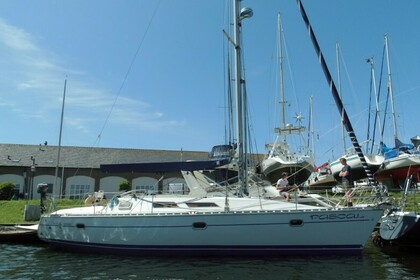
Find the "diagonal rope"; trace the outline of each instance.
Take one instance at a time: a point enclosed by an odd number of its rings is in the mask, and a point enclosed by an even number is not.
[[[130,63],[123,80],[117,92],[117,94],[114,100],[106,118],[102,127],[95,142],[94,146],[99,143],[100,140],[103,132],[115,107],[116,104],[121,94],[123,88],[126,82],[138,55],[143,45],[143,43],[146,37],[160,5],[160,1],[159,1],[147,26],[146,30],[141,39],[138,46],[136,51]]]
[[[343,123],[349,135],[350,139],[359,158],[370,184],[374,186],[375,181],[372,173],[367,163],[352,126],[349,118],[341,100],[339,96],[338,92],[331,75],[326,63],[323,55],[316,38],[306,13],[302,4],[301,0],[297,0],[297,4],[309,33],[311,39],[323,71],[328,83],[335,102],[340,113],[343,117]]]

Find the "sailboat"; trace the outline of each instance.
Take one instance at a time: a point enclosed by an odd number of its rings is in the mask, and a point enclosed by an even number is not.
[[[337,181],[331,173],[331,169],[329,168],[329,164],[330,163],[326,162],[319,166],[315,166],[314,171],[314,172],[308,181],[308,188],[311,189],[320,188],[318,189],[330,187],[337,185]]]
[[[153,195],[131,191],[117,195],[110,199],[106,205],[93,205],[60,210],[42,215],[38,229],[38,236],[52,247],[92,253],[173,256],[191,255],[196,256],[229,255],[240,256],[320,253],[324,254],[361,252],[383,211],[375,207],[338,207],[315,204],[306,204],[278,199],[269,199],[247,196],[245,191],[239,193],[243,195],[232,195],[226,190],[226,196],[211,196],[196,190],[187,195]],[[237,112],[238,134],[238,189],[246,190],[250,188],[248,177],[244,164],[247,152],[245,143],[244,122],[245,108],[244,83],[241,65],[241,47],[239,37],[243,20],[252,16],[252,10],[248,8],[240,9],[240,0],[233,0],[234,39],[230,40],[235,49],[236,81]]]
[[[398,145],[388,153],[392,154],[388,159],[386,155],[383,163],[374,175],[376,180],[380,182],[389,187],[393,187],[402,188],[405,178],[410,175],[414,175],[417,180],[420,180],[420,151],[414,148],[414,146],[409,144],[405,144],[403,145]]]
[[[352,173],[352,177],[354,181],[365,179],[367,175],[363,167],[358,154],[354,150],[354,148],[348,149],[346,147],[346,142],[344,136],[344,126],[343,128],[343,140],[344,154],[340,157],[330,163],[330,168],[331,172],[335,179],[340,180],[338,173],[339,174],[342,168],[342,164],[340,163],[340,159],[342,158],[346,159],[347,164],[351,167]],[[366,162],[369,168],[372,173],[376,172],[384,160],[384,156],[379,153],[380,152],[374,153],[365,153],[364,156]],[[371,66],[371,82],[373,85],[373,90],[375,94],[376,107],[376,111],[375,118],[379,115],[378,98],[376,94],[376,87],[374,66],[373,59],[369,59],[368,62]],[[339,56],[339,48],[337,44],[337,63],[338,69],[340,69]],[[370,141],[366,141],[367,145]],[[379,121],[378,124],[380,126]],[[341,95],[341,89],[340,92]]]
[[[376,180],[390,187],[401,187],[408,176],[414,174],[417,181],[420,181],[420,153],[415,136],[411,140],[413,144],[404,144],[399,139],[397,128],[393,94],[392,83],[392,78],[389,54],[388,36],[386,33],[385,38],[385,47],[387,60],[388,74],[388,93],[391,103],[392,117],[393,123],[395,147],[393,148],[387,148],[382,142],[382,152],[385,158],[385,159],[380,167],[374,175]]]
[[[405,182],[404,188],[403,203],[402,208],[395,208],[388,211],[381,220],[381,223],[379,231],[379,236],[384,240],[388,241],[392,244],[397,244],[397,245],[420,248],[420,216],[417,203],[416,202],[414,211],[406,211],[407,198],[408,198],[410,192],[415,197],[418,190],[417,181],[413,175],[410,175]]]
[[[283,69],[282,32],[281,17],[279,13],[278,17],[279,45],[280,78],[281,112],[282,116],[281,121],[281,127],[275,129],[277,136],[274,143],[266,145],[266,147],[269,151],[265,159],[261,162],[260,166],[262,172],[272,184],[275,184],[284,172],[289,173],[288,180],[290,183],[299,185],[307,180],[313,172],[313,158],[311,153],[308,148],[302,153],[296,153],[291,150],[287,142],[286,135],[302,133],[305,129],[301,123],[303,117],[299,114],[295,117],[298,122],[298,126],[294,126],[290,123],[286,123],[285,112],[285,99],[284,88]]]
[[[337,181],[332,174],[329,166],[329,162],[325,162],[318,166],[314,164],[314,171],[308,179],[308,181],[303,185],[306,187],[312,192],[316,191],[314,190],[321,191],[331,188],[333,186],[337,185]],[[312,118],[312,111],[313,106],[312,97],[311,95],[310,102],[310,122],[309,126],[313,129]],[[314,131],[310,132],[311,137],[309,137],[312,143],[312,150],[315,156],[315,148],[313,140]]]
[[[365,172],[359,157],[356,153],[349,153],[351,154],[346,154],[335,160],[330,164],[331,171],[335,179],[339,179],[338,175],[342,168],[343,167],[340,162],[340,158],[345,158],[352,171],[352,177],[354,181],[355,181],[367,178],[367,176]],[[379,169],[381,165],[384,161],[384,157],[379,154],[367,154],[364,155],[366,163],[367,163],[373,172]]]

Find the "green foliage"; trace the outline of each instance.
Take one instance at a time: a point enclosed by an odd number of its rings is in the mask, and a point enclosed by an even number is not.
[[[132,190],[131,189],[131,184],[128,180],[124,180],[120,182],[119,187],[119,191],[124,191],[124,192]]]
[[[14,193],[15,186],[16,185],[11,182],[10,182],[7,181],[0,184],[0,200],[10,200],[12,197]]]

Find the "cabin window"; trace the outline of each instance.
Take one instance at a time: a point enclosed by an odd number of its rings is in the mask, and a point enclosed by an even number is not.
[[[174,202],[154,202],[153,205],[154,208],[175,208],[179,206]]]
[[[203,207],[217,207],[219,206],[215,203],[211,202],[188,202],[186,203],[188,207],[192,208]]]
[[[132,207],[132,203],[129,201],[120,200],[119,203],[119,207],[118,205],[119,210],[130,210]]]

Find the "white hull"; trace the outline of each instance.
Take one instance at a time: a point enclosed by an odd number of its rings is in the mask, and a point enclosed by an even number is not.
[[[378,173],[383,171],[387,171],[402,168],[420,166],[420,154],[401,154],[396,157],[388,159],[385,160],[378,170]]]
[[[310,188],[313,187],[319,187],[332,186],[337,185],[337,181],[336,180],[332,174],[321,174],[323,175],[318,175],[313,178],[310,180],[308,185]]]
[[[413,247],[420,247],[420,215],[414,212],[404,212],[398,211],[390,214],[386,216],[382,219],[379,233],[381,238],[396,244]]]
[[[405,180],[409,175],[413,174],[419,182],[420,180],[420,154],[416,153],[417,154],[401,154],[396,157],[392,158],[386,159],[374,175],[375,179],[379,182],[383,183],[391,187],[399,187],[403,186]]]
[[[352,168],[352,177],[354,181],[366,178],[367,177],[364,170],[360,159],[357,154],[342,156],[347,160],[347,164]],[[368,155],[364,155],[366,162],[371,170],[372,174],[375,173],[384,161],[384,157],[382,155],[370,154]],[[331,171],[334,177],[338,180],[340,179],[338,175],[342,168],[343,167],[338,158],[330,164]]]
[[[245,197],[214,197],[192,196],[147,196],[131,192],[110,199],[106,206],[89,206],[57,211],[41,217],[37,232],[40,239],[57,248],[66,248],[93,253],[129,254],[171,256],[192,255],[206,256],[213,255],[264,255],[324,253],[348,253],[361,252],[382,214],[382,210],[375,208],[340,208],[313,206],[322,204],[303,204],[288,202],[278,199],[251,198]],[[241,84],[242,74],[238,20],[252,16],[252,12],[249,8],[239,9],[239,1],[235,0],[233,4],[235,35],[236,88],[238,129],[237,144],[239,157],[238,161],[246,164],[242,152],[246,155],[243,126],[242,119],[245,114]],[[244,189],[251,189],[242,163],[239,167],[237,193],[242,194]],[[313,168],[311,163],[307,168]],[[260,194],[263,189],[257,189]]]
[[[261,170],[263,174],[267,177],[272,184],[276,183],[279,178],[280,180],[282,172],[287,172],[290,176],[288,180],[290,184],[296,184],[298,185],[307,181],[313,171],[313,164],[311,160],[305,158],[293,160],[285,160],[278,156],[271,156],[261,161]]]
[[[224,197],[200,199],[185,199],[155,198],[155,202],[160,201],[170,203],[171,207],[159,207],[152,210],[146,202],[154,198],[146,196],[145,200],[137,199],[137,205],[131,209],[123,210],[116,206],[111,207],[111,203],[106,206],[86,207],[60,211],[41,217],[38,230],[38,237],[56,247],[91,252],[134,254],[184,255],[222,255],[267,254],[271,255],[297,253],[347,253],[361,251],[368,239],[382,213],[379,209],[363,208],[346,208],[337,209],[309,206],[274,200],[243,198],[229,198],[230,211],[223,211],[225,201]],[[127,208],[130,202],[120,199],[119,205]],[[208,207],[192,207],[201,203]],[[190,206],[184,202],[191,202]],[[176,206],[171,202],[177,202]]]

